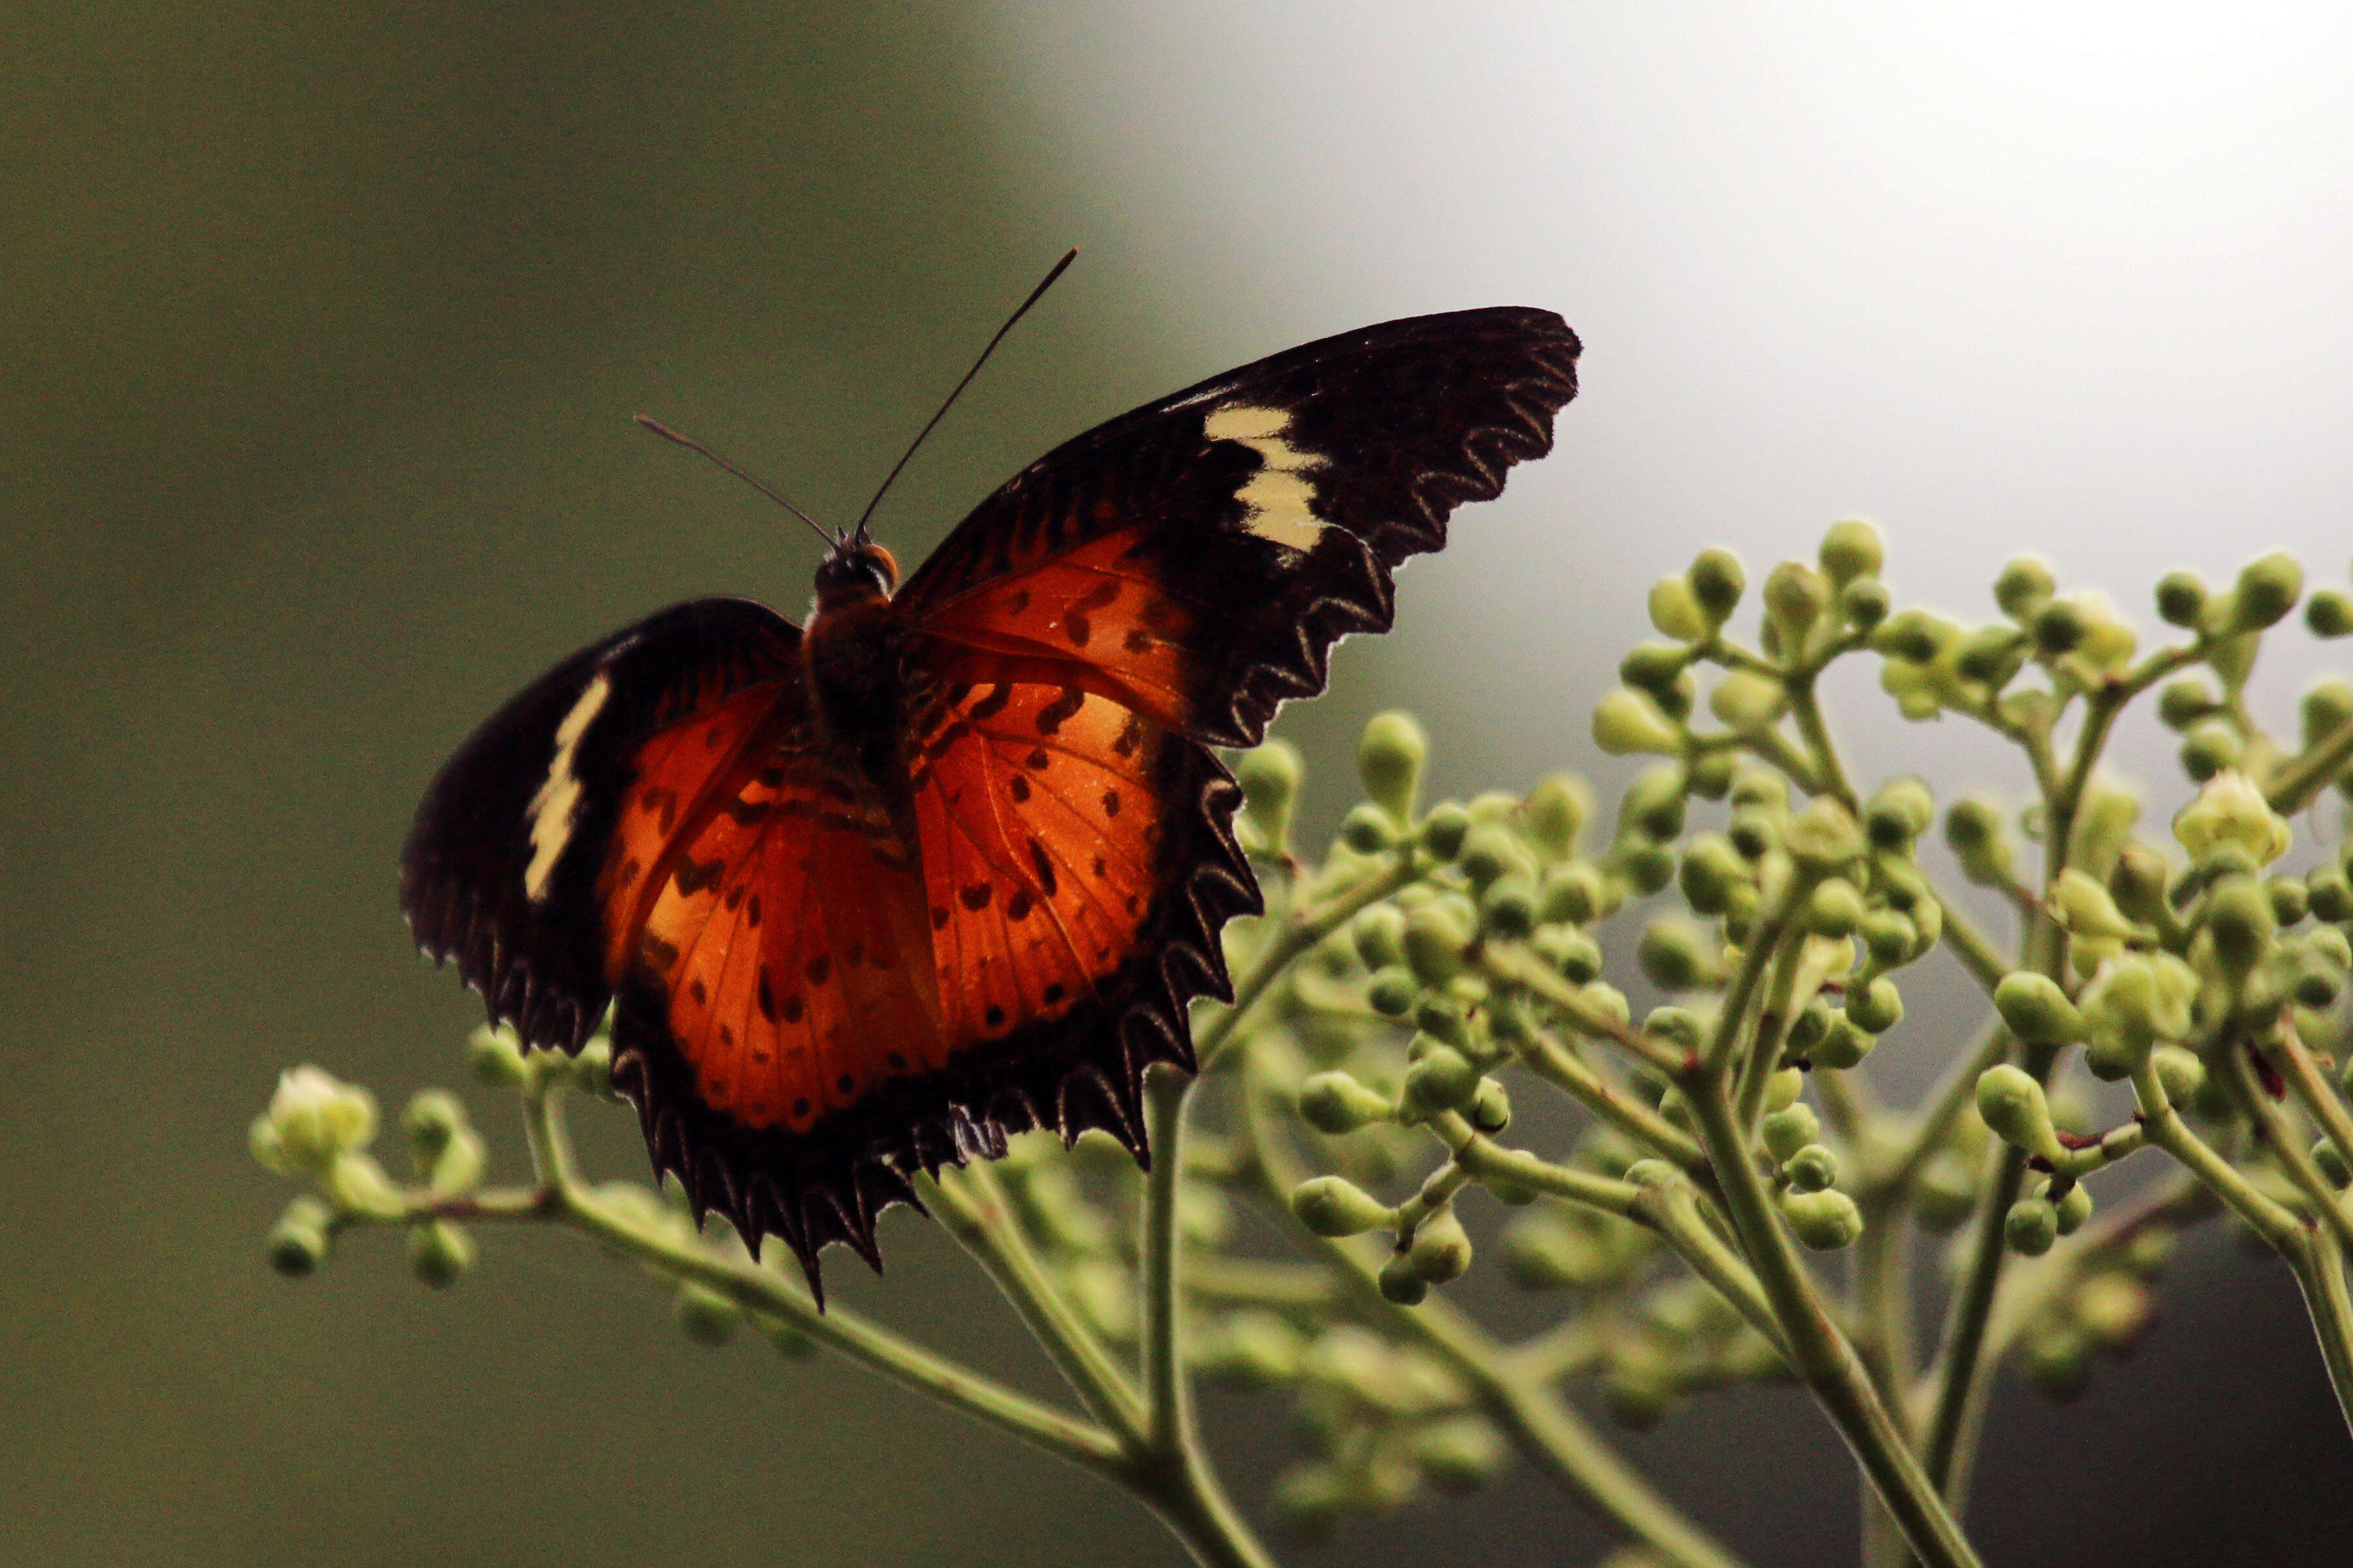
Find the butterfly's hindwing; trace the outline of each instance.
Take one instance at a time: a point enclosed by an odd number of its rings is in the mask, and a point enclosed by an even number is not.
[[[797,629],[763,606],[743,600],[708,599],[673,606],[583,650],[541,678],[481,726],[435,778],[417,814],[401,861],[401,901],[418,945],[438,961],[455,961],[464,980],[483,994],[492,1020],[511,1022],[529,1044],[577,1050],[600,1022],[609,996],[606,925],[596,884],[617,826],[621,798],[645,739],[702,710],[797,675]]]

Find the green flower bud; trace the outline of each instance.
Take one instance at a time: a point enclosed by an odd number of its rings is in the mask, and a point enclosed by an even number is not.
[[[1882,975],[1859,990],[1850,988],[1846,994],[1844,1012],[1856,1027],[1870,1035],[1882,1035],[1902,1019],[1904,1012],[1901,995],[1893,980]]]
[[[1494,1079],[1481,1079],[1470,1114],[1471,1122],[1479,1131],[1491,1135],[1504,1131],[1511,1121],[1511,1107],[1507,1090]],[[1503,1196],[1501,1190],[1497,1188],[1497,1196]]]
[[[1416,1022],[1419,1028],[1440,1043],[1467,1051],[1471,1048],[1472,1035],[1466,1013],[1461,1002],[1449,995],[1432,993],[1420,997],[1416,1008]]]
[[[1864,847],[1863,837],[1851,815],[1832,798],[1825,796],[1816,798],[1792,818],[1783,835],[1783,843],[1802,869],[1816,877],[1836,874],[1862,857]]]
[[[1339,833],[1340,839],[1351,849],[1361,855],[1376,855],[1394,847],[1399,837],[1396,820],[1380,805],[1367,801],[1352,805],[1343,819]]]
[[[1749,866],[1722,834],[1701,834],[1686,847],[1681,862],[1679,884],[1687,903],[1695,913],[1705,915],[1722,914],[1730,905],[1736,889],[1752,885],[1755,877]]]
[[[1540,781],[1523,802],[1522,814],[1528,837],[1547,859],[1556,863],[1567,862],[1575,855],[1584,826],[1594,814],[1591,791],[1582,779],[1568,773],[1554,773]]]
[[[1904,850],[1935,820],[1934,800],[1926,785],[1918,779],[1907,777],[1891,781],[1875,793],[1866,806],[1863,826],[1873,845],[1884,849]]]
[[[2104,1272],[2093,1275],[2078,1288],[2071,1302],[2072,1317],[2094,1344],[2113,1352],[2126,1349],[2145,1332],[2154,1316],[2154,1306],[2148,1290],[2137,1281],[2119,1273]]]
[[[1993,597],[2006,615],[2024,623],[2051,600],[2056,590],[2055,579],[2048,564],[2038,556],[2028,555],[2015,558],[2006,564],[1994,583]]]
[[[1957,1227],[1975,1211],[1978,1196],[1976,1171],[1971,1164],[1948,1150],[1936,1153],[1923,1165],[1915,1195],[1915,1216],[1925,1228],[1940,1235]]]
[[[1413,1063],[1405,1075],[1402,1102],[1408,1110],[1419,1119],[1465,1107],[1474,1097],[1481,1079],[1477,1069],[1461,1052],[1441,1044]]]
[[[2059,1235],[2059,1219],[2055,1205],[2046,1197],[2038,1195],[2023,1198],[2014,1203],[2005,1216],[2004,1236],[2010,1249],[2022,1256],[2039,1257],[2048,1253]]]
[[[1837,1070],[1850,1069],[1860,1065],[1877,1044],[1876,1036],[1865,1031],[1844,1011],[1830,1015],[1829,1025],[1819,1041],[1807,1049],[1808,1059],[1817,1068]]]
[[[417,1092],[402,1113],[400,1124],[419,1177],[427,1177],[457,1132],[468,1124],[463,1106],[455,1096],[444,1089],[429,1089]]]
[[[2264,955],[2276,933],[2276,922],[2269,901],[2253,878],[2234,875],[2222,879],[2208,894],[2203,928],[2211,941],[2214,955],[2225,973],[2236,979],[2244,977]]]
[[[2078,1182],[2069,1185],[2065,1193],[2053,1201],[2058,1236],[2068,1236],[2073,1234],[2092,1216],[2094,1205],[2093,1197],[2087,1189]]]
[[[2309,1152],[2309,1159],[2331,1187],[2342,1190],[2353,1182],[2353,1170],[2330,1137],[2323,1135],[2315,1142]]]
[[[1349,1485],[1330,1467],[1317,1463],[1293,1467],[1279,1477],[1269,1500],[1269,1510],[1277,1528],[1292,1539],[1313,1542],[1328,1537],[1352,1501]],[[1403,1305],[1420,1300],[1419,1294]]]
[[[1883,584],[1873,579],[1862,579],[1847,584],[1839,593],[1840,612],[1847,624],[1859,631],[1869,634],[1884,621],[1892,606],[1889,594]]]
[[[332,1249],[332,1215],[326,1205],[307,1194],[295,1198],[282,1213],[266,1238],[265,1252],[273,1269],[290,1279],[304,1278],[314,1272]]]
[[[1685,574],[1690,592],[1711,626],[1721,626],[1737,605],[1745,590],[1745,574],[1737,558],[1725,549],[1711,548],[1697,555]]]
[[[407,1258],[412,1271],[420,1281],[434,1289],[447,1289],[470,1269],[477,1258],[477,1249],[470,1236],[458,1226],[437,1218],[411,1226],[407,1240]]]
[[[1398,825],[1412,822],[1419,787],[1428,752],[1428,738],[1419,722],[1409,713],[1394,710],[1377,714],[1365,727],[1358,747],[1358,771],[1368,800],[1383,808]]]
[[[1668,847],[1645,835],[1631,835],[1621,840],[1616,850],[1616,867],[1630,889],[1644,896],[1661,891],[1674,877],[1675,858]]]
[[[2303,576],[2300,563],[2284,552],[2274,552],[2256,559],[2242,569],[2232,595],[2232,629],[2242,632],[2265,629],[2287,616],[2302,595]]]
[[[1752,861],[1760,860],[1781,843],[1782,821],[1778,813],[1762,806],[1740,806],[1732,811],[1726,828],[1728,839],[1744,858]]]
[[[1473,888],[1482,890],[1504,876],[1532,877],[1534,870],[1510,830],[1500,824],[1482,824],[1473,826],[1464,840],[1460,855],[1460,865]]]
[[[387,1220],[401,1217],[406,1206],[400,1191],[373,1157],[362,1151],[336,1155],[321,1179],[321,1190],[331,1204],[341,1211]]]
[[[1298,1107],[1303,1119],[1320,1131],[1337,1136],[1373,1123],[1395,1119],[1395,1109],[1388,1098],[1374,1091],[1347,1072],[1335,1070],[1315,1073],[1303,1082],[1298,1092]]]
[[[2323,589],[2314,594],[2306,603],[2306,618],[2307,627],[2314,636],[2325,639],[2338,638],[2353,633],[2353,598],[2337,589]]]
[[[1290,1203],[1294,1215],[1314,1234],[1329,1237],[1349,1237],[1396,1224],[1395,1211],[1378,1202],[1345,1178],[1335,1175],[1323,1175],[1309,1179],[1293,1192]]]
[[[1408,1253],[1415,1272],[1425,1281],[1433,1285],[1449,1283],[1466,1273],[1472,1260],[1472,1243],[1451,1206],[1437,1209],[1417,1227]]]
[[[1435,900],[1413,910],[1407,919],[1404,938],[1407,959],[1414,975],[1427,985],[1441,985],[1462,971],[1465,952],[1473,935],[1468,926],[1458,919],[1451,905],[1442,900]]]
[[[522,1085],[528,1070],[520,1041],[510,1027],[478,1026],[470,1037],[467,1048],[468,1066],[478,1082],[491,1088],[514,1088]]]
[[[1235,772],[1244,793],[1246,813],[1259,828],[1266,844],[1279,852],[1288,842],[1291,821],[1304,766],[1297,748],[1285,740],[1271,740],[1242,755]]]
[[[1694,990],[1710,982],[1719,969],[1714,955],[1706,950],[1704,934],[1690,921],[1669,915],[1652,922],[1638,943],[1637,957],[1642,974],[1662,990],[1671,992]]]
[[[1992,1131],[2007,1142],[2029,1153],[2053,1160],[2063,1156],[2042,1087],[2024,1070],[2006,1063],[1987,1068],[1978,1080],[1975,1097],[1980,1118]]]
[[[2119,911],[2129,920],[2152,924],[2158,923],[2167,911],[2166,892],[2171,878],[2171,868],[2161,853],[2146,844],[2135,840],[2123,845],[2109,877],[2108,889]]]
[[[700,1282],[688,1279],[680,1283],[673,1303],[673,1314],[678,1326],[693,1343],[713,1348],[728,1343],[743,1320],[743,1310],[733,1298]]]
[[[1690,649],[1679,644],[1647,642],[1636,646],[1624,656],[1620,666],[1620,679],[1628,686],[1659,698],[1677,688],[1690,668],[1694,656]]]
[[[1367,1005],[1387,1017],[1402,1016],[1412,1009],[1420,992],[1421,983],[1411,970],[1401,964],[1386,966],[1373,975],[1366,993]]]
[[[2208,597],[2207,586],[2194,574],[2184,570],[2167,573],[2156,584],[2155,598],[2159,616],[2169,624],[2179,627],[2194,627],[2201,617]]]
[[[1834,1188],[1808,1192],[1793,1187],[1781,1192],[1778,1201],[1783,1215],[1800,1242],[1812,1250],[1840,1250],[1852,1244],[1861,1235],[1864,1225],[1859,1209],[1852,1198]]]
[[[1646,1016],[1641,1026],[1644,1033],[1681,1051],[1695,1051],[1706,1038],[1706,1032],[1698,1016],[1687,1008],[1674,1005],[1654,1007]]]
[[[2205,783],[2227,770],[2235,770],[2244,756],[2244,745],[2234,730],[2228,724],[2219,721],[2201,723],[2187,734],[2179,754],[2184,772],[2194,780]]]
[[[1603,963],[1599,945],[1585,933],[1552,927],[1539,929],[1533,944],[1538,954],[1572,983],[1581,985],[1598,977]]]
[[[2215,711],[2218,701],[2210,685],[2198,676],[2185,676],[2165,683],[2158,693],[2158,712],[2161,722],[2177,732],[2185,731],[2193,724]]]
[[[1857,930],[1875,965],[1891,968],[1909,961],[1918,947],[1918,931],[1912,921],[1892,910],[1868,911]]]
[[[1390,903],[1376,904],[1359,911],[1351,921],[1349,933],[1356,953],[1368,970],[1377,971],[1402,962],[1404,951],[1403,941],[1406,920],[1404,912]]]
[[[1623,993],[1604,982],[1597,980],[1583,984],[1578,994],[1585,1005],[1594,1009],[1617,1025],[1622,1026],[1630,1022],[1630,1007]]]
[[[1935,659],[1941,649],[1959,633],[1957,627],[1919,609],[1909,609],[1896,615],[1877,628],[1869,637],[1869,646],[1886,658],[1908,663],[1925,665]]]
[[[1821,1041],[1828,1032],[1832,1016],[1824,998],[1818,994],[1801,1008],[1792,1022],[1787,1037],[1787,1047],[1793,1057],[1802,1058]]]
[[[1671,575],[1659,578],[1649,592],[1648,609],[1651,624],[1663,635],[1686,643],[1698,641],[1707,636],[1713,627],[1691,584],[1684,577]]]
[[[1472,825],[1468,811],[1457,802],[1446,801],[1433,806],[1424,818],[1419,830],[1420,842],[1440,860],[1451,860],[1458,855]]]
[[[2353,969],[2353,942],[2348,942],[2345,931],[2332,927],[2320,927],[2312,931],[2304,938],[2305,952],[2314,960],[2341,973]]]
[[[2306,888],[2302,880],[2284,876],[2268,879],[2263,885],[2265,894],[2271,903],[2275,921],[2283,930],[2302,922],[2307,911]]]
[[[1853,883],[1842,878],[1832,877],[1817,885],[1810,896],[1805,914],[1806,929],[1817,935],[1835,940],[1852,934],[1866,914],[1862,897]]]
[[[2005,975],[1996,989],[1994,1002],[2006,1025],[2021,1040],[2037,1044],[2054,1045],[2081,1040],[2085,1031],[2083,1016],[2057,983],[2042,973],[2021,970]]]
[[[1778,1069],[1767,1077],[1763,1110],[1767,1115],[1778,1111],[1797,1103],[1804,1089],[1805,1075],[1800,1069],[1791,1067]]]
[[[2187,1103],[2195,1100],[2206,1085],[2207,1074],[2203,1061],[2193,1052],[2179,1045],[2164,1045],[2157,1047],[2151,1054],[2151,1064],[2170,1101]]]
[[[2315,682],[2305,692],[2299,704],[2303,743],[2307,748],[2316,746],[2353,718],[2353,684],[2341,677],[2327,677]]]
[[[1452,1496],[1473,1492],[1493,1477],[1506,1455],[1505,1443],[1492,1423],[1478,1415],[1465,1414],[1428,1424],[1415,1432],[1409,1450],[1433,1489]]]
[[[315,1066],[304,1065],[283,1072],[266,1114],[268,1133],[257,1129],[248,1139],[258,1158],[282,1173],[321,1175],[343,1153],[364,1147],[374,1138],[377,1118],[374,1098],[366,1089],[342,1082]]]
[[[1883,562],[1883,544],[1878,529],[1867,520],[1851,517],[1833,523],[1823,538],[1818,555],[1822,570],[1833,584],[1841,587],[1856,580],[1878,576]]]
[[[1820,1131],[1819,1120],[1812,1109],[1800,1101],[1784,1108],[1762,1119],[1758,1129],[1764,1145],[1777,1164],[1785,1163],[1800,1150],[1818,1142]]]
[[[2094,630],[2094,623],[2080,605],[2065,599],[2044,605],[2032,617],[2031,627],[2031,637],[2037,652],[2045,658],[2055,658],[2074,652],[2084,645]]]
[[[2233,845],[2244,850],[2257,867],[2271,864],[2285,852],[2292,839],[2288,823],[2271,809],[2262,792],[2243,773],[2230,769],[2211,775],[2198,797],[2179,813],[2172,823],[2175,836],[2194,860],[2202,859],[2221,846]]]
[[[1597,744],[1612,755],[1651,753],[1672,756],[1683,751],[1683,732],[1668,721],[1653,699],[1627,687],[1609,693],[1595,709],[1592,731]]]
[[[2307,958],[2297,969],[2290,993],[2295,1005],[2315,1011],[2323,1011],[2332,1005],[2345,986],[2346,973],[2345,969]]]
[[[1508,941],[1525,938],[1535,926],[1538,915],[1537,889],[1534,879],[1526,875],[1514,874],[1502,877],[1488,885],[1480,900],[1482,929]]]
[[[1710,710],[1730,729],[1738,733],[1749,733],[1770,725],[1782,712],[1787,690],[1778,680],[1757,672],[1736,669],[1723,676],[1711,689],[1709,700]]]
[[[1989,625],[1965,635],[1953,653],[1952,668],[1962,679],[1987,685],[1998,689],[2007,685],[2023,667],[2029,644],[2025,636],[2011,628]]]
[[[1829,607],[1832,587],[1820,573],[1801,563],[1788,560],[1777,565],[1767,577],[1762,593],[1767,616],[1780,626],[1786,645],[1793,653],[1806,633]]]
[[[1572,863],[1549,868],[1541,884],[1540,919],[1547,923],[1585,924],[1604,911],[1606,891],[1600,874],[1588,864]]]
[[[1839,1166],[1834,1152],[1818,1142],[1806,1145],[1795,1152],[1783,1165],[1782,1172],[1793,1188],[1801,1193],[1816,1193],[1831,1188],[1837,1180]]]
[[[2009,879],[2013,864],[2013,852],[2005,836],[2003,819],[1998,807],[1980,797],[1957,801],[1947,813],[1945,838],[1971,880],[1981,885],[1992,885]]]

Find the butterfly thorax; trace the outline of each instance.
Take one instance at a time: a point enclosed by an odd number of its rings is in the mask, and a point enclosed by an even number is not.
[[[819,571],[818,600],[803,629],[801,649],[804,670],[826,736],[878,784],[891,776],[898,758],[902,698],[897,630],[887,592],[871,574]]]

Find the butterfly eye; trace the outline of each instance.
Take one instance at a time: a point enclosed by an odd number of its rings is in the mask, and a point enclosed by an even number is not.
[[[885,547],[870,542],[862,545],[860,552],[863,563],[875,576],[881,589],[887,594],[896,586],[899,572],[895,558]]]

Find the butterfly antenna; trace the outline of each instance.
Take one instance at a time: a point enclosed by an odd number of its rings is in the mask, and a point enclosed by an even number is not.
[[[928,423],[923,428],[880,486],[858,521],[852,534],[860,541],[867,537],[868,523],[879,503],[928,436],[936,427],[962,392],[970,384],[997,347],[1074,260],[1079,251],[1074,247],[1065,254],[1000,327]]]
[[[633,416],[636,423],[654,434],[700,455],[731,475],[746,483],[803,521],[830,546],[838,546],[841,542],[778,490],[734,463],[710,447],[646,415],[639,414]]]

